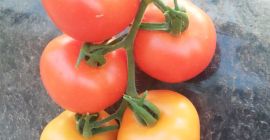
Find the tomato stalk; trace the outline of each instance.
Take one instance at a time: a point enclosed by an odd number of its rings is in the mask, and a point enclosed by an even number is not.
[[[135,64],[133,52],[133,49],[135,37],[140,27],[141,21],[143,17],[143,16],[148,4],[149,4],[149,0],[143,0],[142,2],[141,0],[141,5],[139,10],[135,19],[132,27],[131,28],[126,40],[125,44],[127,52],[128,62],[128,81],[127,94],[131,96],[136,97],[138,94],[136,89],[135,76]]]
[[[143,17],[145,11],[148,5],[148,4],[152,2],[152,0],[143,0],[140,5],[140,7],[136,17],[130,30],[127,36],[124,40],[123,42],[124,46],[127,51],[128,65],[128,86],[126,92],[127,95],[134,98],[138,96],[138,93],[136,88],[135,77],[135,64],[133,50],[134,43],[135,37],[140,27],[141,21]],[[118,110],[113,114],[107,118],[103,120],[99,121],[96,122],[97,125],[104,123],[113,119],[117,119],[120,123],[123,114],[128,104],[126,100],[123,100]]]
[[[77,128],[80,128],[79,131],[83,136],[88,137],[94,134],[112,130],[119,128],[114,126],[109,126],[105,128],[100,127],[105,123],[115,119],[121,122],[122,116],[124,112],[128,105],[128,104],[132,104],[131,107],[135,110],[144,110],[137,112],[137,116],[148,116],[146,117],[140,117],[145,120],[145,124],[150,125],[156,122],[158,119],[154,118],[145,110],[139,106],[136,107],[137,102],[133,102],[133,98],[138,98],[138,93],[136,88],[135,77],[135,64],[133,52],[134,41],[137,33],[140,28],[141,21],[148,4],[152,2],[152,0],[141,0],[140,7],[132,26],[127,36],[121,40],[111,44],[101,44],[97,45],[85,43],[80,52],[76,66],[78,66],[81,60],[86,58],[84,57],[90,57],[87,59],[95,59],[93,60],[99,63],[103,61],[101,57],[107,53],[119,48],[123,47],[127,50],[128,66],[128,84],[126,92],[129,98],[127,100],[123,100],[120,106],[116,112],[108,117],[102,120],[97,121],[97,120],[90,122],[88,117],[92,114],[83,116],[88,120],[82,119],[77,120]],[[150,106],[154,106],[152,103],[147,102]],[[92,57],[96,55],[100,57]],[[155,110],[158,110],[155,106],[154,111]],[[154,119],[147,119],[151,117]],[[151,110],[151,108],[147,110]]]
[[[104,119],[100,120],[95,120],[90,122],[88,115],[85,116],[88,120],[83,119],[83,123],[77,120],[77,124],[80,131],[83,135],[87,137],[97,133],[118,129],[118,126],[114,126],[100,127],[105,123],[115,119],[121,123],[122,116],[128,105],[132,111],[133,111],[136,117],[143,125],[148,126],[152,126],[158,121],[159,117],[159,109],[153,104],[145,99],[147,94],[145,93],[143,97],[139,97],[136,87],[135,72],[135,65],[133,47],[134,49],[134,41],[137,33],[140,28],[148,30],[158,30],[165,31],[169,32],[173,34],[178,34],[186,29],[188,25],[188,19],[185,10],[181,9],[178,5],[176,0],[174,0],[175,4],[175,9],[172,9],[164,4],[161,0],[141,0],[140,7],[135,19],[127,35],[125,35],[113,41],[108,43],[98,44],[93,44],[85,43],[81,50],[80,55],[78,58],[77,66],[81,60],[87,58],[92,62],[92,60],[97,63],[102,65],[104,63],[104,55],[109,52],[122,47],[126,49],[127,53],[128,65],[128,82],[127,87],[126,94],[123,98],[121,105],[115,113]],[[149,3],[153,2],[164,14],[166,18],[166,23],[141,23],[142,18]],[[92,65],[96,65],[92,63]]]
[[[142,103],[138,102],[136,102],[136,99],[141,99],[138,97],[138,93],[136,88],[135,71],[135,63],[133,50],[135,37],[139,29],[140,29],[141,21],[143,17],[145,11],[148,5],[148,4],[152,2],[152,0],[144,0],[142,1],[141,2],[140,8],[139,10],[132,26],[125,41],[125,47],[127,52],[128,64],[128,85],[127,89],[126,94],[124,97],[123,103],[126,104],[125,102],[128,102],[128,104],[135,114],[140,121],[141,119],[142,124],[149,126],[155,124],[158,119],[159,116],[158,109],[155,105],[149,102],[146,102],[145,98],[142,99]],[[149,105],[147,109],[143,108],[147,105]],[[156,112],[153,116],[152,112]]]

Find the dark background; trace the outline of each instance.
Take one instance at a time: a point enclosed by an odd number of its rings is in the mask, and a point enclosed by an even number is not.
[[[182,93],[192,101],[198,110],[201,123],[201,140],[265,140],[270,139],[270,25],[270,0],[194,0],[194,3],[206,11],[212,18],[216,26],[218,35],[217,50],[216,55],[211,65],[198,77],[188,82],[176,84],[167,84],[156,81],[138,71],[138,86],[140,90],[149,89],[171,89]],[[39,75],[39,59],[44,46],[53,38],[59,34],[59,32],[47,17],[41,5],[39,0],[0,0],[0,140],[37,140],[44,126],[62,110],[48,97],[41,83]]]

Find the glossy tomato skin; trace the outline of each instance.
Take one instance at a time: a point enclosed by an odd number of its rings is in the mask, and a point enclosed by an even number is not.
[[[178,93],[172,91],[166,90],[155,90],[151,91],[148,91],[147,99],[157,106],[160,110],[160,118],[154,126],[150,127],[146,127],[140,124],[130,109],[127,109],[124,114],[120,129],[119,128],[118,136],[117,140],[200,140],[200,129],[199,118],[196,110],[192,103],[185,97]]]
[[[140,0],[41,0],[48,14],[59,29],[70,36],[78,40],[89,42],[100,42],[110,38],[115,35],[124,30],[133,20],[137,12]]]
[[[216,47],[216,33],[214,25],[209,16],[204,12],[189,1],[185,0],[179,0],[179,4],[186,8],[188,15],[190,23],[188,29],[184,32],[178,36],[173,36],[168,33],[160,31],[147,31],[143,30],[139,31],[135,41],[135,51],[134,49],[136,63],[138,64],[139,68],[149,75],[161,81],[171,83],[182,82],[191,79],[199,74],[208,66],[212,59],[214,55]],[[160,11],[152,5],[148,7],[143,22],[164,22],[164,17]],[[172,6],[173,5],[172,0],[162,0],[166,3]]]
[[[127,82],[127,66],[126,53],[124,49],[119,49],[109,53],[105,55],[106,62],[103,66],[99,67],[93,67],[87,64],[85,60],[81,61],[81,62],[78,68],[75,68],[76,61],[79,54],[80,49],[82,45],[82,42],[73,39],[65,35],[63,35],[56,38],[49,43],[43,52],[40,62],[40,69],[41,79],[47,91],[54,101],[59,105],[65,109],[70,110],[74,112],[81,113],[94,113],[104,109],[115,103],[115,102],[121,98],[125,91]]]
[[[46,126],[41,135],[40,140],[116,140],[117,136],[117,130],[113,131],[106,132],[95,135],[94,136],[89,138],[85,138],[76,130],[75,113],[69,111],[65,111],[62,113],[53,120]],[[104,118],[108,116],[108,114],[103,111],[101,112],[100,113],[100,118]],[[115,125],[117,124],[116,121],[111,121],[104,125]]]

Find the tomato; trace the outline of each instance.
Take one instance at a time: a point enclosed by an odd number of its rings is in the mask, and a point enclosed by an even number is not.
[[[140,0],[41,0],[48,14],[59,29],[70,36],[78,40],[90,42],[100,42],[110,38],[115,35],[124,30],[133,20],[135,16],[139,6]]]
[[[105,55],[106,63],[99,67],[93,67],[87,64],[85,60],[81,62],[78,68],[75,68],[76,61],[79,54],[80,49],[82,45],[82,42],[73,39],[65,35],[56,38],[50,42],[43,52],[40,62],[40,69],[41,79],[45,87],[49,94],[55,102],[65,109],[70,110],[74,112],[81,113],[94,113],[104,109],[110,106],[120,99],[124,93],[126,88],[127,80],[127,66],[126,53],[124,49],[119,49],[109,53]]]
[[[126,110],[123,116],[122,122],[118,134],[118,140],[200,140],[200,129],[199,118],[196,110],[192,103],[185,97],[175,92],[167,90],[154,90],[152,91],[148,91],[147,99],[157,106],[160,110],[160,117],[156,124],[151,127],[147,127],[141,124],[136,118],[133,112],[129,109]]]
[[[179,4],[181,4],[187,11],[190,23],[186,31],[181,34],[177,36],[173,36],[167,32],[159,31],[152,31],[140,30],[137,35],[135,42],[134,55],[135,53],[135,60],[140,69],[149,75],[161,81],[171,83],[181,82],[187,80],[191,79],[201,73],[210,63],[212,59],[215,52],[216,44],[216,34],[214,25],[211,20],[209,16],[189,1],[183,0],[179,0]],[[143,22],[164,22],[164,16],[154,5],[150,5],[147,10],[144,18]],[[173,0],[163,0],[166,4],[173,5]]]
[[[75,113],[69,111],[65,111],[62,113],[48,124],[43,131],[41,135],[40,140],[116,140],[117,134],[117,130],[111,131],[106,132],[97,134],[89,138],[85,138],[78,132],[76,128]],[[104,112],[100,112],[100,118],[104,118],[109,115],[103,111]],[[116,121],[111,121],[104,125],[107,126],[111,125],[115,125],[117,124]]]

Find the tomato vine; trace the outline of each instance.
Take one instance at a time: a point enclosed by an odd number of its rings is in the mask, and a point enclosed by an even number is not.
[[[89,64],[96,66],[101,65],[105,63],[104,58],[105,54],[119,48],[125,48],[127,52],[128,64],[128,83],[126,93],[118,110],[107,118],[101,120],[97,120],[96,114],[92,114],[82,115],[78,114],[76,115],[77,127],[80,132],[83,136],[88,137],[98,133],[113,130],[119,128],[116,126],[112,126],[102,127],[103,124],[114,119],[118,120],[120,124],[121,122],[122,116],[126,108],[129,106],[134,113],[138,120],[144,125],[149,126],[154,125],[159,118],[159,109],[153,104],[145,99],[147,92],[141,97],[139,95],[136,88],[135,77],[135,64],[133,52],[134,43],[135,37],[139,29],[165,31],[170,33],[173,35],[177,35],[186,30],[189,24],[188,17],[185,10],[178,6],[177,0],[174,0],[175,7],[173,9],[167,6],[160,0],[141,0],[140,6],[134,21],[130,29],[126,35],[122,36],[117,39],[110,42],[106,42],[102,44],[95,44],[85,43],[80,52],[76,66],[79,65],[81,60],[87,57]],[[167,20],[163,23],[141,23],[143,17],[146,9],[148,5],[153,2],[162,12]]]

